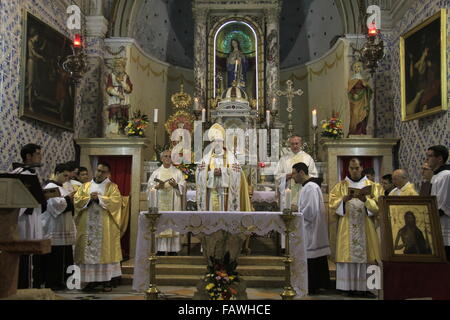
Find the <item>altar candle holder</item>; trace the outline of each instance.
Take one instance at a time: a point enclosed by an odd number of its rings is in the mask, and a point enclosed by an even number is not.
[[[158,296],[161,291],[157,288],[156,279],[156,265],[157,261],[156,248],[156,235],[157,223],[161,215],[159,211],[158,207],[150,207],[148,213],[144,215],[149,219],[150,229],[150,255],[148,259],[149,261],[149,287],[145,295],[146,300],[158,300]],[[155,205],[154,203],[149,205]]]

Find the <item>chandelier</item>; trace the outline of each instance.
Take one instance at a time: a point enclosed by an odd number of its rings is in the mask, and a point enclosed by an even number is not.
[[[69,74],[72,82],[77,85],[80,81],[87,69],[86,60],[86,56],[84,52],[84,46],[83,48],[82,38],[80,34],[75,34],[74,40],[71,46],[73,54],[68,56],[62,64],[62,68]]]

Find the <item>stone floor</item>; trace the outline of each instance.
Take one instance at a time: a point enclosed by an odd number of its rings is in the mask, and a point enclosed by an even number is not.
[[[57,291],[56,295],[64,299],[71,300],[144,300],[145,298],[143,293],[138,293],[132,290],[131,286],[122,285],[115,288],[110,292],[106,293],[102,292],[89,293],[85,293],[81,291]],[[191,300],[195,292],[196,288],[192,287],[185,287],[163,286],[159,288],[161,292],[159,299],[163,300]],[[282,290],[280,289],[275,289],[247,288],[248,300],[281,300],[280,294]],[[335,290],[331,290],[319,295],[308,296],[298,300],[375,300],[371,299],[349,297],[340,293]]]

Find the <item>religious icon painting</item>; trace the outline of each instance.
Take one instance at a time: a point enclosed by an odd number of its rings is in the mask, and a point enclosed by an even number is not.
[[[21,70],[20,116],[41,121],[70,131],[74,131],[74,102],[75,86],[70,80],[70,75],[61,67],[67,56],[72,55],[71,40],[24,9],[22,39],[22,47]]]
[[[407,121],[417,119],[438,113],[447,109],[447,65],[446,61],[447,47],[446,43],[447,39],[447,26],[446,9],[441,9],[438,13],[429,18],[405,34],[400,37],[400,62],[402,121]]]
[[[382,261],[410,262],[445,262],[445,255],[438,211],[435,197],[405,196],[385,196],[379,198],[380,210],[381,241]]]

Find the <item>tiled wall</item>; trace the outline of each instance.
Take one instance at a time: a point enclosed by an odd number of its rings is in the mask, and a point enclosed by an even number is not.
[[[75,159],[74,133],[67,131],[30,119],[19,119],[20,73],[22,39],[22,24],[23,10],[28,10],[34,15],[59,31],[68,36],[66,25],[66,8],[74,1],[58,0],[9,0],[0,2],[0,37],[1,41],[0,68],[0,171],[10,170],[12,162],[21,162],[20,155],[20,147],[27,143],[36,143],[43,146],[43,160],[44,166],[38,171],[42,180],[49,175],[56,163],[68,161]],[[86,105],[81,108],[81,100],[77,99],[75,107],[76,111],[75,118],[75,135],[79,130],[79,124],[87,121],[93,117]],[[96,126],[91,129],[84,125],[83,130],[85,135],[96,136]]]
[[[417,120],[406,122],[401,122],[401,105],[399,41],[400,36],[439,11],[440,8],[450,8],[450,1],[426,0],[416,0],[396,26],[391,34],[385,36],[386,58],[381,67],[382,73],[377,75],[378,101],[378,136],[392,135],[401,138],[399,153],[399,167],[408,169],[412,180],[417,185],[421,182],[420,167],[424,161],[426,149],[430,146],[440,144],[450,147],[450,112],[443,112],[439,114]],[[450,61],[448,57],[449,50],[447,45],[447,69],[450,71]],[[450,24],[448,19],[446,28],[449,35]],[[447,71],[447,79],[450,79],[450,72]],[[387,70],[391,69],[390,78]]]

